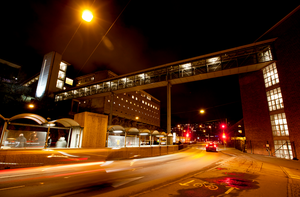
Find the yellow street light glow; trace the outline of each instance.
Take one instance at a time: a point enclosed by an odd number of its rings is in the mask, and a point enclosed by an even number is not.
[[[85,10],[82,15],[82,19],[88,22],[89,22],[93,19],[93,15],[89,10]]]
[[[136,120],[140,119],[138,118],[140,117],[135,117]]]
[[[205,113],[205,112],[202,108],[200,111],[201,114]]]
[[[33,104],[29,104],[28,107],[30,108],[34,108],[34,105]]]

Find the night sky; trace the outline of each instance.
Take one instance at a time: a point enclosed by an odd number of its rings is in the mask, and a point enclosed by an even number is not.
[[[286,1],[278,3],[274,1],[263,2],[243,1],[235,3],[229,1],[206,3],[202,1],[182,1],[132,0],[129,4],[86,64],[84,64],[103,36],[129,1],[99,0],[94,1],[74,0],[28,0],[26,1],[1,1],[0,24],[0,58],[21,65],[23,70],[29,77],[39,72],[43,57],[47,52],[56,51],[61,54],[81,22],[81,13],[83,9],[90,8],[95,16],[91,23],[83,22],[63,55],[63,59],[71,64],[73,68],[70,77],[75,77],[99,70],[108,69],[120,75],[180,60],[252,43],[260,36],[299,5]],[[172,124],[183,123],[193,123],[227,117],[233,121],[237,121],[242,118],[242,113],[238,80],[238,75],[172,86]],[[165,124],[166,104],[166,87],[146,90],[161,101],[162,128]],[[201,108],[208,109],[204,117],[197,112]]]

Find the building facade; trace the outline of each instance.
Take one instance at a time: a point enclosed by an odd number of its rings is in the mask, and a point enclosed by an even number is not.
[[[252,153],[259,154],[270,155],[282,158],[291,159],[298,159],[300,152],[300,124],[299,120],[300,116],[300,106],[299,102],[300,98],[300,69],[299,65],[300,59],[300,28],[299,24],[300,16],[300,7],[298,7],[259,38],[257,41],[265,40],[272,38],[276,38],[272,47],[273,56],[276,61],[266,66],[261,70],[245,74],[241,74],[239,78],[243,111],[245,131],[247,142],[247,151]]]
[[[77,113],[83,111],[88,111],[108,115],[112,112],[112,119],[111,124],[116,125],[121,125],[125,127],[134,127],[152,129],[156,129],[160,127],[160,101],[154,97],[143,90],[134,91],[116,94],[110,94],[105,96],[101,96],[93,95],[89,97],[85,98],[76,98],[72,100],[72,113]],[[107,71],[100,71],[90,74],[79,77],[74,79],[77,87],[84,87],[92,83],[96,83],[102,80],[117,76],[116,74],[110,71],[106,70]],[[86,91],[92,91],[89,89],[85,91],[85,94],[89,94]]]

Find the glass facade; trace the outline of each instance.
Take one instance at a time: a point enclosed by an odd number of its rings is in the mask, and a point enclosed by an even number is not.
[[[288,125],[285,113],[278,113],[284,111],[284,104],[280,87],[277,87],[280,85],[276,63],[272,63],[263,69],[263,75],[265,83],[265,87],[269,89],[266,93],[270,115],[270,118],[273,136],[277,138],[274,141],[275,153],[274,153],[276,157],[288,159],[292,159],[292,151],[291,146],[289,140],[285,140],[289,135]],[[280,109],[281,111],[276,112]]]
[[[271,90],[266,93],[267,95],[268,105],[269,107],[269,111],[280,110],[278,109],[283,109],[284,107],[281,91],[281,88],[279,87]]]

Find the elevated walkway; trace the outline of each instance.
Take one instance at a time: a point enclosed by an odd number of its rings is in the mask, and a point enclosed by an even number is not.
[[[87,99],[95,97],[110,95],[112,92],[116,94],[135,91],[167,86],[168,83],[173,84],[178,84],[225,76],[249,72],[259,70],[274,61],[271,44],[277,39],[275,38],[238,47],[221,51],[200,56],[171,63],[116,77],[105,80],[87,84],[64,91],[58,92],[55,95],[55,101],[57,102],[70,99]]]

